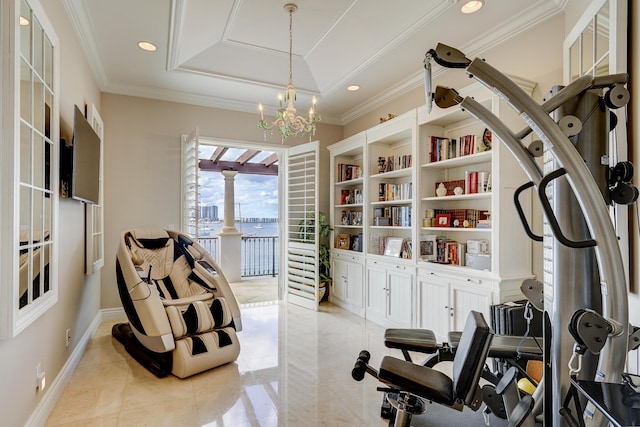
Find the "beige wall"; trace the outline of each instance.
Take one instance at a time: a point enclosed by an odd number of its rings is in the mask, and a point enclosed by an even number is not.
[[[115,256],[120,233],[125,230],[141,227],[179,227],[181,215],[181,142],[181,135],[189,133],[194,127],[198,126],[200,136],[251,143],[263,144],[263,132],[256,127],[258,115],[168,102],[110,94],[102,94],[102,114],[105,124],[105,266],[102,271],[102,308],[121,307],[116,287],[115,274]],[[316,135],[321,147],[323,170],[328,170],[328,152],[326,146],[342,139],[342,127],[320,123]],[[321,178],[321,209],[328,211],[328,175]],[[305,138],[290,138],[284,143],[289,146],[307,142]],[[280,144],[279,138],[275,135],[268,140]]]
[[[7,426],[23,426],[39,402],[50,388],[54,380],[78,343],[79,339],[99,312],[100,306],[100,275],[84,276],[84,205],[76,201],[62,199],[59,208],[59,230],[57,236],[59,240],[58,275],[59,296],[57,304],[14,339],[0,340],[0,413],[2,417],[0,424]],[[60,0],[42,0],[41,3],[60,40],[60,100],[61,132],[68,137],[72,131],[74,105],[94,104],[100,107],[100,93],[73,33]],[[35,373],[38,362],[42,364],[48,386],[45,393],[35,391]],[[72,343],[69,348],[65,348],[65,330],[71,327]]]

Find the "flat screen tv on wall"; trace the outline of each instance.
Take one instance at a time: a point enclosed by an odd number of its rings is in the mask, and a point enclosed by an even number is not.
[[[63,196],[93,204],[98,203],[100,194],[100,170],[101,142],[98,136],[79,108],[74,105],[74,123],[72,143],[69,147],[64,140],[60,140],[61,154],[61,160],[60,169],[62,185],[61,192]]]

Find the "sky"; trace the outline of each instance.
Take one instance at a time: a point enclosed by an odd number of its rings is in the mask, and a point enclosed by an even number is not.
[[[238,173],[235,177],[234,193],[236,206],[236,218],[241,213],[242,217],[249,218],[278,218],[278,177]],[[217,205],[220,219],[224,217],[224,178],[220,172],[201,172],[199,180],[200,184],[200,205]],[[240,209],[237,208],[240,203]]]

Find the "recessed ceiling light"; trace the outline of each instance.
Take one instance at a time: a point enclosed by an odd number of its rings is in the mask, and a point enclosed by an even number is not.
[[[461,9],[462,13],[468,14],[476,12],[483,6],[484,2],[484,0],[474,0],[470,1],[465,1],[462,6]]]
[[[146,41],[140,41],[139,40],[138,45],[143,50],[152,52],[156,50],[158,48],[153,43]]]
[[[23,16],[20,16],[19,21],[20,25],[23,26],[28,26],[30,23],[29,19]]]
[[[347,88],[348,91],[352,91],[352,92],[356,91],[360,89],[360,86],[355,84],[351,85],[350,84]]]

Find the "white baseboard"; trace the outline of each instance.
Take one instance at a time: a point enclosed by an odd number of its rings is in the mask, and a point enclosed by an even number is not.
[[[103,321],[114,321],[127,319],[123,309],[118,309],[104,309],[98,312],[74,349],[59,373],[45,392],[45,394],[29,418],[25,425],[27,427],[43,427],[70,380],[84,354],[89,341]]]
[[[120,308],[115,308],[103,309],[101,310],[102,318],[102,322],[109,321],[121,321],[126,322],[127,318],[124,310],[121,306]]]

